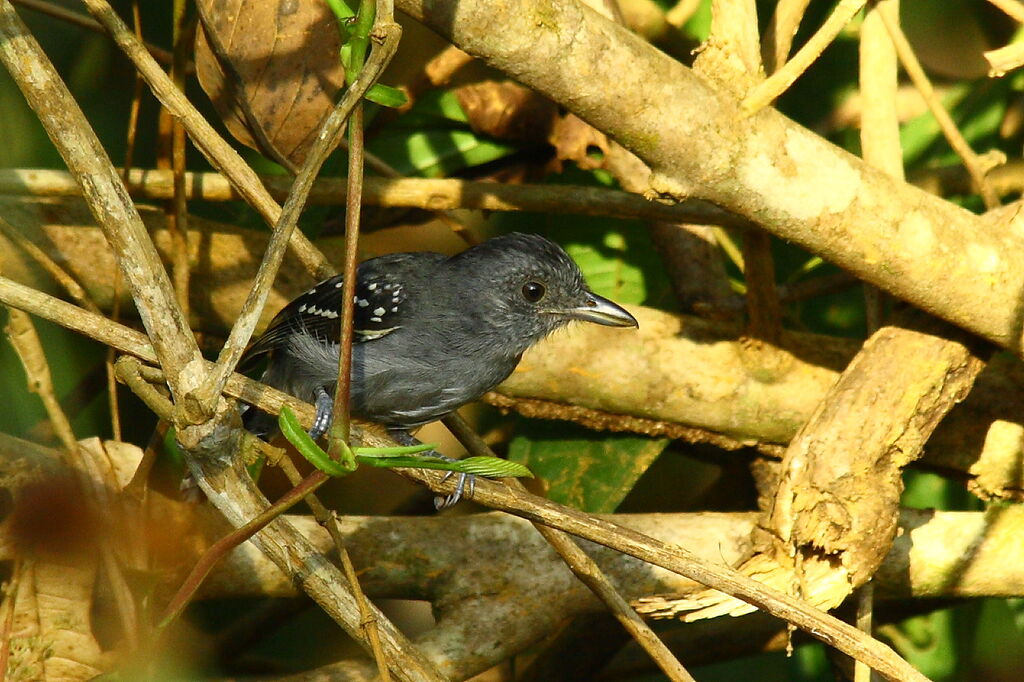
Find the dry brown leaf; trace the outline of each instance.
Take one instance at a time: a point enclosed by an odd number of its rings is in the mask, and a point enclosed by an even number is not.
[[[555,148],[557,162],[574,161],[581,169],[588,170],[604,167],[604,158],[609,154],[610,142],[606,136],[573,114],[569,114],[558,119],[552,129],[549,141]],[[594,152],[600,152],[600,158],[595,158]]]
[[[242,143],[289,167],[301,165],[322,119],[330,109],[337,93],[344,83],[344,74],[339,59],[339,38],[335,20],[326,3],[319,0],[279,0],[268,2],[254,2],[243,0],[199,0],[197,4],[202,22],[197,35],[195,57],[197,75],[203,88],[214,104],[232,135]]]
[[[109,524],[116,510],[112,505],[99,515],[87,501],[79,481],[64,467],[56,451],[30,445],[13,454],[6,451],[0,471],[0,479],[14,497],[13,509],[0,526],[0,559],[15,560],[17,591],[6,596],[0,612],[7,614],[13,597],[13,618],[10,633],[10,655],[6,672],[6,680],[87,680],[112,669],[116,661],[113,651],[104,651],[93,631],[94,598],[103,536],[125,539],[123,533],[100,524]],[[93,485],[107,493],[121,489],[129,482],[143,455],[137,446],[91,438],[79,442],[81,460]]]
[[[500,139],[505,139],[538,142],[544,140],[550,130],[557,111],[555,104],[531,90],[515,83],[504,81],[484,81],[460,87],[456,91],[456,96],[474,131]]]
[[[90,616],[93,598],[93,588],[97,571],[97,561],[78,561],[74,565],[37,562],[23,562],[17,594],[11,636],[7,680],[59,680],[63,682],[90,679],[111,669],[112,654],[103,652],[92,632]]]

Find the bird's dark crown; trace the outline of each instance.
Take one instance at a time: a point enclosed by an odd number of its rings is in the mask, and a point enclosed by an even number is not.
[[[563,312],[585,304],[590,292],[577,265],[560,246],[539,235],[518,233],[509,233],[489,240],[451,258],[448,265],[458,274],[456,279],[477,290],[464,292],[466,296],[480,296],[489,308],[488,317],[495,331],[517,341],[516,352],[520,353],[531,344],[570,321]]]

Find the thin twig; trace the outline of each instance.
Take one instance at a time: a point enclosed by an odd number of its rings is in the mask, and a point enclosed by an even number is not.
[[[345,244],[343,260],[344,281],[342,291],[339,342],[338,375],[333,406],[329,453],[332,458],[339,459],[341,446],[349,441],[352,348],[353,339],[354,303],[357,280],[357,267],[359,234],[363,172],[363,108],[360,103],[353,109],[349,127],[348,180],[346,189],[347,205],[345,221]]]
[[[866,637],[855,629],[803,603],[760,584],[732,570],[707,564],[696,559],[683,548],[655,540],[603,520],[524,493],[514,492],[486,480],[477,482],[474,498],[476,502],[542,523],[657,565],[746,601],[809,632],[816,637],[856,658],[862,658],[890,679],[925,680],[922,676],[883,644]],[[155,359],[155,353],[143,335],[0,276],[0,301],[85,333],[105,343],[124,344],[125,350],[143,359]],[[259,405],[263,409],[276,412],[283,403],[292,406],[304,424],[311,424],[314,413],[312,406],[236,374],[227,385],[228,394]],[[450,494],[454,489],[454,481],[444,482],[441,475],[419,470],[398,470],[403,476],[424,484],[439,494]],[[389,440],[363,432],[363,441],[370,445],[394,445]]]
[[[229,552],[253,536],[282,514],[330,479],[326,474],[317,470],[308,476],[257,517],[239,527],[210,546],[195,565],[187,578],[168,604],[157,626],[160,630],[165,630],[183,611],[213,567]]]
[[[186,138],[185,129],[180,119],[172,118],[170,133],[170,158],[173,175],[174,194],[168,207],[168,223],[172,244],[172,276],[179,304],[187,318],[189,311],[189,292],[190,270],[188,237],[188,207],[184,189],[184,177],[186,170]],[[186,15],[186,0],[173,0],[172,18],[173,26],[174,58],[170,74],[171,80],[180,91],[185,92],[185,80],[184,65],[193,48],[195,32],[195,19],[189,21]]]
[[[358,98],[351,110],[348,129],[348,175],[346,187],[345,246],[342,270],[344,274],[341,301],[338,376],[334,397],[329,449],[328,454],[337,461],[341,458],[340,448],[347,446],[350,436],[351,352],[352,348],[359,234],[364,163],[364,122],[362,101]],[[372,85],[396,51],[401,32],[393,17],[393,4],[387,0],[361,0],[353,32],[360,44],[351,46],[350,59],[355,60],[347,70],[347,92],[353,92],[363,80],[363,92]],[[376,614],[369,604],[362,590],[333,513],[326,516],[326,508],[315,511],[334,539],[341,563],[360,612],[360,626],[371,647],[379,674],[384,682],[390,682],[390,663],[381,645]],[[371,29],[384,33],[381,49],[374,49],[366,60]]]
[[[989,3],[998,8],[1010,17],[1019,23],[1024,24],[1024,4],[1017,0],[988,0]]]
[[[859,75],[862,98],[861,133],[862,157],[869,163],[885,171],[895,179],[901,181],[905,179],[902,150],[899,137],[900,124],[896,104],[896,96],[898,85],[898,61],[894,45],[883,22],[883,14],[898,22],[899,6],[895,0],[885,0],[871,5],[867,11],[861,33]],[[883,325],[885,297],[881,290],[869,284],[864,284],[867,332],[871,335]]]
[[[857,592],[857,608],[856,625],[858,629],[868,635],[872,637],[873,627],[874,582],[868,582],[860,587]],[[864,662],[856,659],[854,670],[854,682],[872,682],[873,672]]]
[[[859,79],[863,102],[861,121],[861,141],[862,155],[865,161],[885,171],[897,181],[905,180],[902,148],[899,136],[900,123],[896,106],[896,95],[899,84],[898,63],[895,47],[884,25],[883,15],[899,21],[899,0],[881,0],[868,6],[861,32],[859,70]],[[881,328],[884,322],[885,297],[883,291],[866,283],[864,287],[867,332],[872,335]],[[868,582],[859,588],[856,596],[857,606],[856,627],[869,636],[873,635],[872,627],[874,598],[873,582]],[[873,672],[863,661],[854,660],[854,682],[871,682]]]
[[[782,332],[782,310],[776,281],[771,234],[761,230],[749,230],[743,234],[743,248],[744,276],[747,287],[745,300],[748,317],[747,334],[751,337],[772,345],[779,345]]]
[[[212,127],[155,62],[135,35],[124,23],[106,0],[83,0],[88,10],[104,27],[106,31],[132,62],[149,85],[157,99],[181,121],[198,150],[209,160],[211,164],[228,178],[233,186],[269,225],[277,225],[282,209],[269,195],[254,172],[238,153]],[[318,278],[333,274],[333,269],[326,259],[300,231],[294,231],[291,238],[291,247],[308,271]]]
[[[79,305],[93,313],[102,314],[100,309],[72,274],[55,261],[42,249],[35,244],[2,217],[0,217],[0,232],[15,245],[21,249],[55,280]]]
[[[691,198],[675,205],[650,201],[635,193],[596,187],[565,185],[507,184],[456,179],[390,178],[367,176],[363,180],[362,204],[386,207],[408,207],[428,210],[453,209],[568,214],[727,226],[740,229],[749,227],[750,222],[704,201]],[[80,196],[81,191],[67,172],[53,169],[0,169],[0,195],[54,197]],[[217,202],[243,199],[224,176],[211,172],[190,172],[185,175],[185,195],[187,199]],[[173,196],[173,175],[168,171],[157,169],[131,169],[127,183],[130,194],[140,199],[163,200]],[[320,178],[315,181],[308,198],[308,204],[343,205],[346,201],[346,178]],[[283,177],[259,176],[274,197],[286,199],[291,182]]]
[[[0,303],[25,311],[89,337],[149,363],[157,363],[157,355],[147,336],[133,329],[21,284],[0,276]],[[282,405],[289,404],[306,426],[312,423],[314,412],[309,405],[288,395],[259,383],[242,375],[233,374],[228,383],[226,389],[227,394],[255,405],[266,411],[277,413]],[[158,369],[161,383],[166,381],[163,371]],[[212,363],[204,361],[204,367],[212,367]]]
[[[741,103],[741,108],[746,114],[751,115],[768,105],[789,88],[796,79],[811,65],[847,24],[864,6],[868,0],[841,0],[826,21],[793,57],[763,82],[751,89],[747,96]]]
[[[988,210],[1000,205],[998,197],[986,179],[988,169],[963,137],[956,125],[935,93],[930,81],[905,35],[895,19],[883,11],[880,16],[891,38],[900,61],[909,77],[924,99],[950,145],[962,160]]]
[[[291,235],[299,233],[295,228],[316,175],[325,160],[337,145],[348,116],[393,57],[401,30],[387,34],[383,45],[372,54],[365,67],[335,107],[325,118],[317,137],[305,158],[276,224],[249,293],[218,358],[215,370],[209,374],[196,395],[201,405],[211,405],[219,396],[245,349],[258,322],[271,287],[284,256]]]
[[[1001,77],[1024,64],[1024,44],[1017,42],[1012,42],[1002,47],[986,51],[982,54],[989,64],[989,77],[996,78]]]
[[[163,421],[170,422],[174,416],[174,405],[155,385],[143,376],[143,367],[137,358],[130,356],[121,356],[115,364],[115,375],[118,380],[123,383],[155,414]]]
[[[762,56],[766,73],[773,73],[779,70],[787,61],[794,37],[799,27],[810,0],[779,0],[762,40]]]
[[[486,480],[477,481],[473,497],[474,502],[549,526],[648,562],[745,601],[800,628],[816,638],[858,660],[863,660],[889,680],[928,682],[925,677],[883,643],[867,636],[848,624],[799,600],[760,583],[729,568],[704,562],[682,547],[660,541],[601,518]],[[399,469],[399,473],[407,478],[425,484],[436,494],[452,494],[456,481],[444,480],[442,475],[423,470]]]
[[[730,88],[734,83],[738,88],[743,89],[761,81],[764,75],[758,31],[758,19],[756,2],[752,0],[712,0],[712,22],[709,41],[727,53],[731,73],[725,73],[723,65],[716,68],[714,73],[707,74],[723,82],[724,87]],[[702,71],[706,69],[695,64],[695,68]]]
[[[665,17],[666,21],[671,25],[677,28],[681,27],[694,15],[701,5],[701,0],[678,0],[674,6],[666,12]]]
[[[649,626],[617,591],[594,560],[584,552],[573,539],[563,532],[535,522],[534,526],[562,558],[575,575],[603,601],[614,616],[637,642],[651,657],[669,679],[693,682],[693,678]],[[453,413],[443,419],[444,424],[473,456],[496,456],[490,448],[458,413]],[[517,479],[508,479],[508,485],[519,492],[526,492],[525,488]]]
[[[390,682],[390,668],[381,644],[377,625],[378,619],[386,617],[372,606],[362,589],[355,569],[345,545],[344,536],[338,523],[337,514],[324,506],[314,494],[310,494],[305,500],[318,523],[326,529],[334,542],[345,575],[348,580],[351,591],[359,606],[362,630],[374,655],[382,682]],[[285,456],[275,462],[280,468],[294,487],[303,478],[289,457]]]
[[[186,393],[196,377],[184,369],[202,356],[181,310],[176,303],[171,286],[155,248],[141,219],[96,135],[57,72],[8,0],[0,0],[0,58],[25,96],[71,171],[81,183],[89,207],[111,244],[163,366],[168,372],[168,379],[173,392]],[[140,44],[139,49],[151,59]]]
[[[13,4],[27,8],[97,33],[104,33],[103,27],[96,21],[88,16],[44,0],[11,0]],[[145,43],[146,48],[154,59],[166,65],[170,65],[173,60],[172,53],[158,46],[149,43]],[[194,64],[189,64],[189,70],[194,72]]]
[[[748,320],[747,335],[772,345],[779,344],[782,328],[782,314],[776,280],[771,236],[762,229],[748,230],[742,236],[742,255],[743,271],[746,288],[745,297]],[[758,25],[757,8],[753,0],[716,0],[712,5],[712,17],[711,40],[723,50],[728,50],[729,60],[725,63],[734,66],[734,73],[716,73],[708,74],[724,83],[731,83],[735,90],[740,91],[763,80],[764,75],[757,29]],[[717,66],[719,62],[711,61],[712,67]]]
[[[724,226],[713,226],[712,232],[716,242],[728,258],[736,267],[742,273],[747,272],[742,250],[736,243]]]
[[[363,129],[363,109],[360,101],[353,109],[348,134],[348,174],[346,186],[345,245],[343,260],[344,275],[341,302],[339,340],[338,375],[332,411],[329,454],[335,461],[341,457],[341,449],[349,442],[351,377],[351,354],[353,339],[354,301],[356,288],[358,247],[364,160]],[[375,17],[375,3],[370,0],[361,0],[353,32],[351,58],[354,63],[346,67],[346,78],[351,81],[354,70],[357,80],[376,58],[378,62],[383,56],[376,49],[364,65],[368,46],[369,23],[379,20],[390,21],[391,17]],[[355,82],[350,82],[346,84],[350,90]]]
[[[133,93],[126,131],[126,147],[124,165],[122,172],[122,179],[127,186],[133,163],[141,104],[143,80],[137,70],[134,74]],[[132,0],[131,6],[133,27],[137,39],[142,42],[141,14],[138,0]],[[98,31],[102,31],[102,27],[92,19],[87,20],[95,24]]]
[[[136,70],[134,76],[133,93],[126,133],[126,146],[124,166],[121,173],[122,181],[127,184],[132,169],[141,107],[143,80]],[[114,348],[108,348],[105,360],[105,368],[107,377],[108,399],[111,422],[112,438],[117,441],[122,441],[122,433],[117,384],[114,369],[116,354]],[[119,269],[115,269],[112,286],[112,301],[110,318],[119,322],[121,310],[122,277]],[[132,0],[131,4],[133,27],[138,40],[142,42],[141,14],[139,0]],[[102,31],[100,25],[96,24],[98,30]]]

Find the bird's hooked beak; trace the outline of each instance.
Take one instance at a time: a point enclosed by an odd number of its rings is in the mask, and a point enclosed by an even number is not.
[[[569,318],[591,322],[606,326],[617,327],[639,327],[636,319],[622,307],[603,297],[587,292],[585,301],[582,305],[558,312]]]

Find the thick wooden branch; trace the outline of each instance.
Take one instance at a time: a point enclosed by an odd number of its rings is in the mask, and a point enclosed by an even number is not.
[[[2,0],[0,4],[0,58],[21,90],[78,183],[98,224],[112,247],[141,317],[149,332],[159,359],[168,372],[168,384],[175,395],[183,395],[197,386],[200,379],[195,370],[202,357],[181,308],[177,305],[172,286],[134,205],[95,133],[48,58],[9,2]]]
[[[884,327],[874,334],[823,398],[817,409],[786,449],[782,473],[765,527],[771,536],[739,570],[766,583],[782,587],[798,584],[804,598],[824,609],[832,609],[872,577],[896,536],[903,468],[922,455],[924,444],[944,415],[967,394],[985,363],[969,341],[978,339],[914,310],[897,324]],[[689,608],[701,608],[687,618],[719,615],[725,610],[737,616],[746,609],[737,601],[709,592],[690,600]]]
[[[745,444],[788,443],[859,348],[856,341],[814,335],[786,334],[783,339],[784,352],[771,352],[771,363],[763,359],[762,349],[743,343],[738,326],[634,307],[641,320],[641,329],[626,339],[618,334],[611,344],[605,330],[592,325],[578,325],[551,338],[527,354],[517,371],[501,387],[495,404],[535,416],[575,421],[593,428],[619,430],[715,443],[733,449]],[[1024,441],[1024,365],[1004,353],[985,370],[967,400],[952,411],[929,441],[926,463],[962,473],[978,495],[1016,500],[1024,487],[1023,475],[1016,466]],[[197,329],[222,335],[241,306],[267,234],[218,224],[192,216],[189,239],[193,269],[192,323]],[[50,256],[63,263],[94,300],[104,309],[111,307],[113,256],[83,205],[75,200],[43,201],[0,199],[0,209],[9,221]],[[263,318],[264,323],[291,298],[310,285],[302,264],[287,258]],[[50,278],[1,235],[6,275],[29,286],[48,288]],[[172,245],[161,212],[144,209],[140,212],[158,248],[169,259]],[[565,358],[572,358],[571,370],[566,370]]]
[[[528,523],[502,515],[489,514],[455,518],[345,517],[340,528],[368,593],[380,597],[427,599],[438,605],[441,627],[423,636],[419,643],[428,651],[446,649],[459,670],[497,662],[550,632],[567,616],[600,611],[602,606],[572,575]],[[1003,506],[979,514],[904,510],[899,524],[903,530],[876,576],[880,593],[888,598],[1010,596],[1024,595],[1024,562],[1011,551],[1024,523],[1024,510]],[[618,515],[607,518],[665,542],[686,546],[705,561],[733,564],[748,555],[756,514],[697,514]],[[286,597],[298,594],[295,583],[256,547],[248,543],[236,549],[211,575],[200,596],[207,598]],[[587,542],[585,548],[630,599],[658,593],[686,593],[700,587],[688,579]],[[56,451],[0,434],[0,479],[11,485],[25,485],[36,475],[59,475],[63,469]],[[151,515],[204,540],[191,547],[194,552],[221,537],[229,526],[212,508],[176,502],[151,494]],[[310,517],[290,516],[286,521],[317,553],[329,553],[334,544],[328,533]],[[10,559],[17,544],[10,541],[10,528],[0,524],[0,560]],[[454,615],[468,602],[478,606],[465,629]],[[493,649],[493,627],[500,624],[513,634]],[[188,566],[188,557],[173,557],[173,561]]]
[[[743,228],[750,223],[705,202],[693,200],[677,204],[651,202],[634,193],[588,186],[512,184],[470,181],[453,178],[388,178],[372,176],[364,178],[362,200],[365,205],[420,208],[426,210],[470,209],[486,211],[522,211],[544,213],[558,213],[646,220],[687,222]],[[70,175],[62,171],[46,169],[0,169],[0,194],[15,196],[54,197],[81,196],[81,190]],[[184,194],[187,198],[209,201],[240,201],[245,199],[222,174],[210,172],[187,172],[185,176]],[[137,199],[156,200],[174,198],[173,174],[170,170],[149,169],[131,169],[127,179],[128,192]],[[345,178],[320,178],[313,184],[308,199],[308,204],[345,205]],[[279,176],[259,176],[270,195],[276,199],[286,198],[291,183],[289,179]]]
[[[757,222],[776,235],[799,244],[901,298],[1019,354],[1024,320],[1024,216],[994,230],[964,209],[893,179],[769,108],[745,118],[736,98],[720,91],[644,41],[572,0],[485,0],[469,3],[447,0],[399,0],[397,6],[467,51],[562,105],[635,153],[655,170],[651,191],[675,198],[698,196]]]

